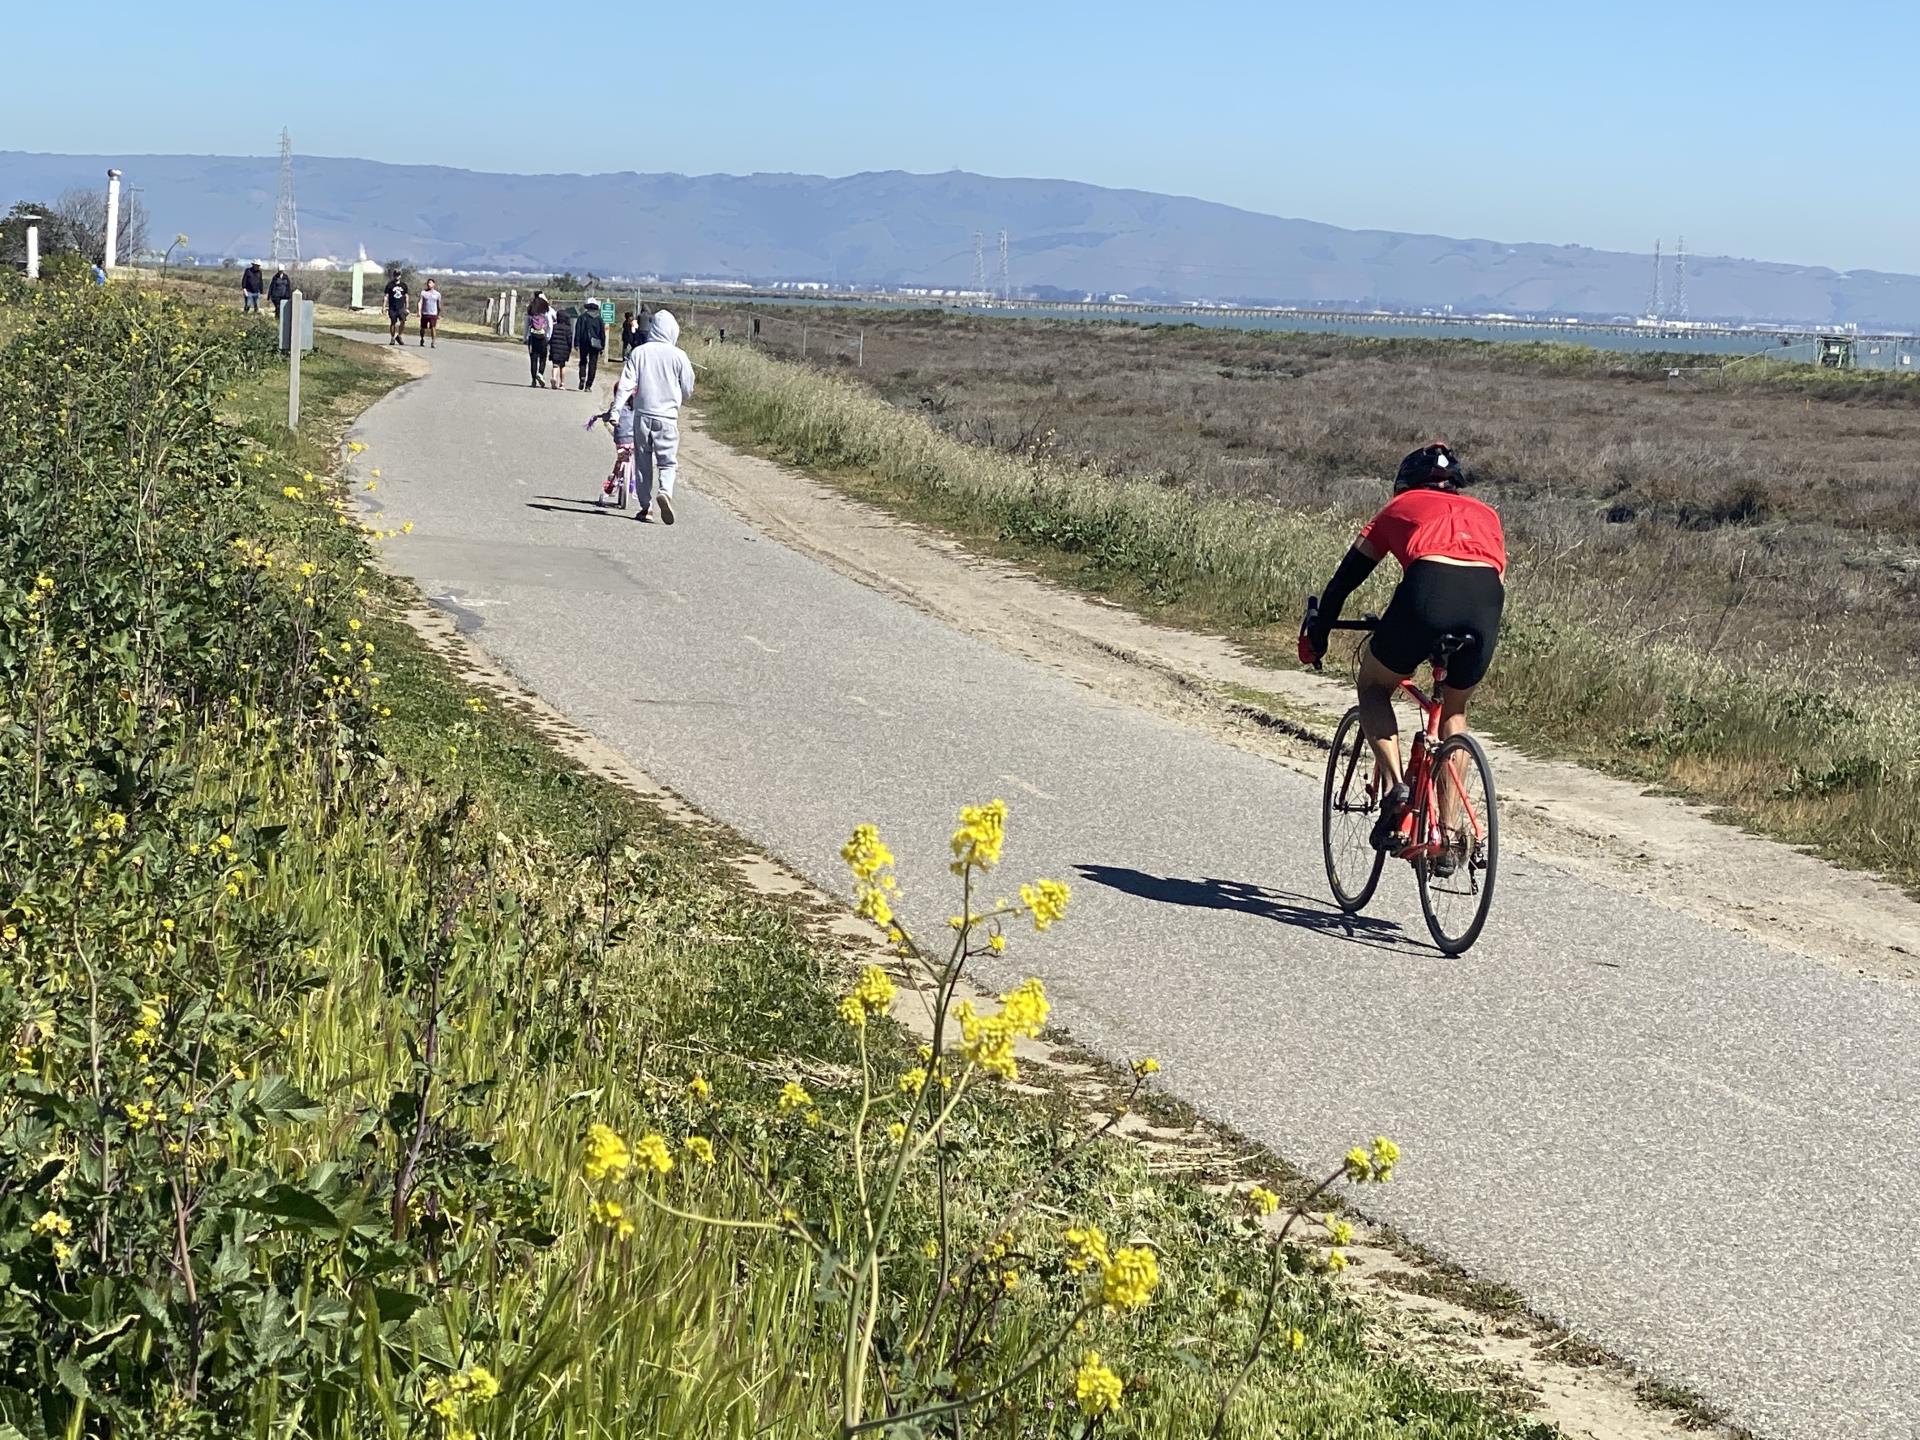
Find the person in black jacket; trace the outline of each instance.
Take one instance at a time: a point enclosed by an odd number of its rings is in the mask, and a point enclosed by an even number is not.
[[[574,329],[574,342],[579,351],[579,388],[583,391],[590,391],[594,385],[600,355],[606,347],[605,323],[597,301],[590,296],[586,301]]]
[[[629,352],[644,342],[645,336],[645,325],[635,317],[634,312],[628,310],[624,315],[621,333],[622,357],[623,362]]]
[[[243,273],[241,286],[243,293],[243,313],[257,312],[264,287],[264,281],[260,264],[256,261],[250,263]]]
[[[283,304],[291,298],[293,288],[290,277],[285,269],[277,269],[267,289],[267,297],[274,307],[276,318],[279,317]]]
[[[549,341],[549,357],[551,368],[549,380],[549,388],[563,391],[566,387],[565,371],[573,348],[574,328],[573,312],[569,309],[557,309],[552,312],[552,326]]]

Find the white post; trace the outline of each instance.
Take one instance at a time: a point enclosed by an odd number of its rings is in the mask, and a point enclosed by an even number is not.
[[[297,432],[299,420],[300,392],[301,341],[300,324],[303,297],[301,291],[295,289],[285,308],[292,313],[291,340],[289,352],[288,429]]]
[[[510,337],[515,333],[517,327],[518,297],[518,292],[515,288],[509,290],[508,295],[506,326],[502,333]]]
[[[121,170],[110,168],[107,172],[108,181],[103,269],[110,272],[115,268],[116,260]]]
[[[37,225],[29,224],[26,231],[26,277],[30,280],[38,279],[40,274],[39,233]]]
[[[504,289],[499,292],[495,316],[497,327],[497,333],[503,336],[508,335],[508,293]]]

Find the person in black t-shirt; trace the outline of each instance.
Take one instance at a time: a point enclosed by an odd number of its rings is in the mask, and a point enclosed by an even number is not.
[[[410,292],[398,270],[390,273],[385,295],[390,328],[390,345],[404,345],[403,334],[409,311]]]

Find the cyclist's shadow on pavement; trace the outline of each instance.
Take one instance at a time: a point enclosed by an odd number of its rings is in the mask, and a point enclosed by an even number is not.
[[[1370,947],[1411,954],[1426,953],[1428,948],[1415,942],[1397,923],[1362,915],[1349,915],[1330,903],[1245,882],[1209,878],[1197,880],[1157,876],[1134,868],[1080,863],[1074,867],[1084,879],[1155,902],[1244,913]]]

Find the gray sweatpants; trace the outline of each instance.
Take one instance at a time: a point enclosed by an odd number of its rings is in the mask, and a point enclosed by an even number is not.
[[[634,427],[634,453],[633,490],[638,506],[644,509],[650,505],[656,480],[660,493],[671,498],[677,471],[678,432],[676,418],[637,414]]]

